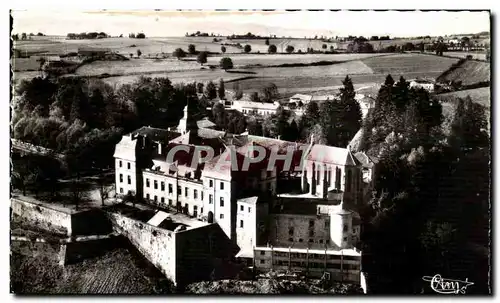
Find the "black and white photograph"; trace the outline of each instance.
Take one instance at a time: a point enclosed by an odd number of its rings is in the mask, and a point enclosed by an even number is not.
[[[16,297],[24,295],[186,295],[315,295],[368,297],[377,295],[488,296],[493,295],[492,227],[492,114],[491,110],[492,14],[490,10],[250,10],[105,9],[70,9],[55,7],[10,10],[10,109],[9,289]]]

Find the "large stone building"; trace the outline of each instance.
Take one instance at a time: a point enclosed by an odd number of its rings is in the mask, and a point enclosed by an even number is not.
[[[184,116],[175,132],[144,127],[122,138],[115,149],[116,169],[116,191],[118,195],[134,194],[161,209],[170,210],[209,224],[216,223],[230,240],[240,248],[237,257],[252,264],[259,270],[267,270],[275,266],[308,269],[316,276],[321,272],[329,272],[334,278],[359,283],[361,253],[355,248],[359,240],[360,229],[358,207],[363,203],[362,178],[362,163],[347,149],[314,144],[304,144],[243,134],[239,135],[203,128],[189,117],[189,111],[185,109]],[[269,263],[267,257],[275,253],[278,261],[281,253],[293,253],[296,258],[308,257],[309,250],[312,258],[319,254],[325,260],[319,268],[312,262],[297,261],[289,255],[289,263]],[[352,272],[339,274],[337,265],[329,266],[344,255],[352,259],[346,265],[356,261],[357,275]]]

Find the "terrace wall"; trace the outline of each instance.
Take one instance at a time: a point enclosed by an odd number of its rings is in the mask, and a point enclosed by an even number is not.
[[[175,284],[177,284],[176,267],[176,235],[174,232],[159,228],[137,220],[132,219],[118,213],[108,213],[109,217],[115,228],[121,231],[123,235],[127,237],[134,246],[156,267],[168,278]]]
[[[35,201],[27,201],[16,198],[11,198],[11,204],[12,216],[16,215],[21,222],[33,225],[37,228],[54,233],[70,236],[72,235],[72,213],[69,211],[60,210]]]

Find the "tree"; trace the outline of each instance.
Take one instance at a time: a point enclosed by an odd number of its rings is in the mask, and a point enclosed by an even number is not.
[[[208,100],[212,100],[216,98],[217,96],[217,89],[215,85],[212,81],[209,81],[206,86],[205,89],[205,96]]]
[[[197,85],[197,93],[201,94],[203,93],[204,85],[202,82],[198,82]]]
[[[268,53],[273,54],[277,52],[277,48],[276,45],[269,45],[268,49]]]
[[[146,37],[144,33],[138,33],[136,36],[137,39],[145,39]]]
[[[244,52],[246,53],[250,53],[251,51],[251,46],[248,44],[247,43],[244,47]]]
[[[112,193],[113,187],[113,186],[106,185],[105,182],[105,177],[104,173],[102,169],[100,169],[99,176],[97,180],[98,185],[99,195],[101,199],[102,206],[106,205],[105,204],[105,202],[110,196],[111,191]]]
[[[466,99],[459,99],[456,108],[455,113],[451,127],[450,137],[449,141],[458,149],[465,151],[473,150],[479,147],[485,147],[489,145],[488,140],[488,135],[486,131],[487,125],[483,106],[473,102],[469,95]]]
[[[203,51],[201,53],[200,51],[197,57],[197,62],[201,64],[202,65],[206,63],[207,63],[207,56],[208,56],[207,52]]]
[[[17,34],[13,34],[12,37],[13,40],[15,41],[19,40],[19,35]]]
[[[293,53],[294,49],[295,48],[291,45],[288,45],[286,48],[286,52],[289,53]]]
[[[242,91],[240,83],[237,81],[233,83],[233,89],[235,96],[233,97],[237,100],[240,100],[243,96],[243,91]]]
[[[277,86],[273,83],[269,83],[264,87],[262,89],[263,101],[266,102],[271,102],[276,99],[279,98],[279,94]]]
[[[226,127],[226,123],[227,117],[223,104],[219,103],[218,103],[213,106],[212,111],[212,115],[214,119],[214,123],[216,124],[219,129],[225,129]]]
[[[26,33],[22,33],[21,38],[21,40],[27,40],[27,36]]]
[[[196,53],[196,49],[194,44],[189,44],[188,46],[188,50],[189,54],[194,54]]]
[[[226,52],[226,47],[225,46],[221,46],[221,52],[224,53]]]
[[[220,60],[220,67],[226,71],[233,68],[233,63],[230,57],[225,57]]]
[[[224,100],[225,98],[225,93],[224,80],[221,78],[219,82],[218,92],[219,98],[219,99]]]
[[[142,53],[140,49],[137,49],[137,53],[136,51],[138,57],[139,57],[143,54]]]
[[[258,92],[252,92],[252,94],[250,96],[251,101],[256,102],[260,102],[260,100]]]
[[[265,40],[265,45],[268,46],[269,44],[269,40],[267,37]]]
[[[179,59],[185,57],[186,57],[186,53],[182,48],[178,48],[173,52],[173,56],[174,56]]]

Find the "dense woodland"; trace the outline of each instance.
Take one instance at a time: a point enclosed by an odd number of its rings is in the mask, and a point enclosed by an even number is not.
[[[467,289],[467,293],[484,293],[488,291],[488,275],[489,183],[489,158],[490,152],[489,139],[486,129],[487,123],[482,106],[469,99],[459,100],[450,131],[442,129],[442,106],[422,90],[408,89],[408,83],[402,79],[396,83],[389,75],[377,96],[375,107],[364,122],[361,148],[379,159],[373,197],[369,205],[362,213],[363,225],[362,240],[364,244],[365,267],[373,293],[418,293],[432,290],[422,280],[423,275],[432,276],[438,273],[445,277],[473,281],[476,285]]]

